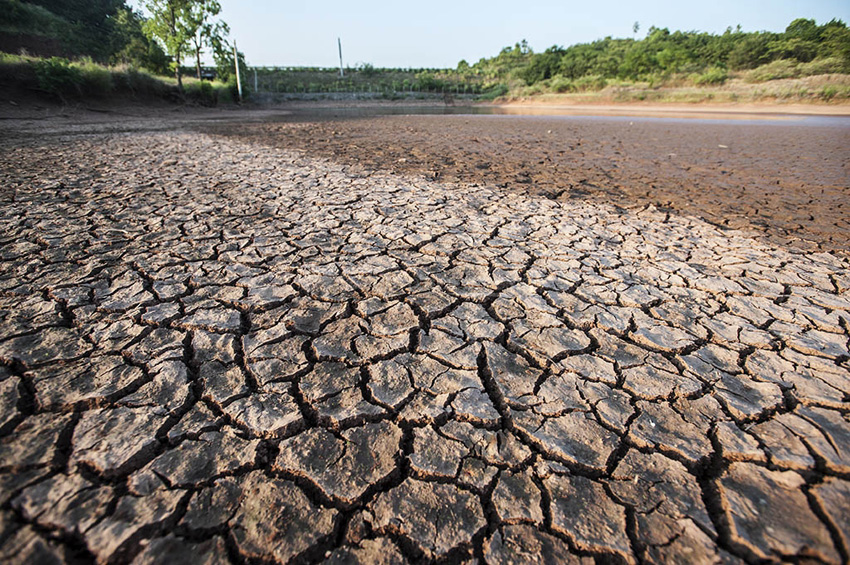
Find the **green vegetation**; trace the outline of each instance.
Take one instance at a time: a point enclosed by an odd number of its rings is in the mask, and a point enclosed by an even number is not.
[[[399,93],[422,94],[431,94],[477,95],[495,87],[497,83],[476,79],[469,80],[450,70],[428,69],[398,69],[376,68],[369,64],[363,64],[353,68],[346,69],[344,78],[340,78],[339,69],[299,67],[289,68],[266,68],[260,67],[251,69],[248,82],[252,84],[254,71],[257,75],[258,89],[263,92],[289,93],[367,92],[390,95]]]
[[[183,89],[182,76],[182,61],[189,52],[195,56],[197,77],[201,81],[201,55],[205,47],[213,48],[217,59],[226,59],[229,49],[226,39],[229,29],[226,23],[212,19],[220,13],[221,7],[217,0],[147,0],[145,6],[152,16],[143,23],[143,29],[149,37],[156,39],[173,59],[173,66],[179,89]]]
[[[590,43],[579,44],[566,48],[556,46],[535,54],[525,41],[504,49],[495,57],[482,59],[472,66],[462,60],[456,71],[460,76],[500,82],[511,87],[512,94],[526,95],[535,92],[571,93],[602,90],[610,85],[646,82],[652,87],[680,84],[703,86],[719,86],[734,76],[744,76],[749,83],[834,73],[850,73],[850,29],[839,19],[820,25],[810,19],[797,19],[791,23],[783,33],[761,32],[749,33],[729,28],[722,35],[675,31],[651,27],[645,39],[614,39],[610,37]]]
[[[221,10],[218,0],[147,0],[146,7],[152,15],[148,18],[127,6],[126,0],[0,0],[0,41],[4,50],[20,54],[0,57],[0,70],[6,83],[42,91],[62,100],[102,96],[115,92],[124,92],[171,97],[176,86],[177,96],[196,103],[208,104],[234,99],[235,81],[231,76],[232,50],[228,41],[229,28],[225,22],[215,19]],[[205,49],[211,49],[221,70],[219,82],[209,83],[202,80],[201,57]],[[198,80],[188,82],[184,93],[182,60],[187,55],[191,55]],[[173,73],[176,81],[153,77]],[[239,55],[244,67],[244,54]]]
[[[461,60],[455,69],[385,69],[366,63],[347,69],[343,79],[335,68],[247,68],[244,53],[237,54],[245,91],[256,82],[260,92],[293,94],[354,93],[369,92],[386,98],[448,96],[484,99],[560,96],[578,101],[754,101],[763,99],[833,101],[849,99],[850,29],[839,19],[820,25],[809,19],[795,19],[782,33],[745,31],[730,28],[720,35],[649,28],[645,38],[605,39],[564,48],[555,46],[536,54],[524,40],[472,65]],[[128,7],[125,0],[0,0],[0,49],[23,54],[0,59],[1,79],[20,77],[27,86],[63,100],[104,95],[115,92],[148,93],[206,104],[236,98],[236,81],[228,25],[219,19],[221,0],[145,0],[147,16]],[[213,55],[218,82],[206,83],[200,57],[206,51]],[[636,37],[641,25],[636,22],[633,28]],[[193,73],[198,79],[183,79]],[[195,69],[187,70],[185,60]]]
[[[42,92],[64,102],[74,99],[94,100],[107,98],[113,94],[176,100],[181,99],[189,103],[206,106],[214,106],[220,103],[233,103],[236,99],[235,88],[230,84],[217,81],[200,81],[196,79],[186,79],[182,99],[176,84],[176,79],[153,75],[146,71],[127,66],[105,67],[86,58],[74,61],[56,57],[44,59],[18,55],[0,54],[0,81],[17,84],[21,87]]]
[[[156,72],[161,72],[167,67],[168,61],[160,46],[143,34],[141,28],[143,17],[126,6],[124,0],[30,0],[26,2],[19,0],[0,0],[0,38],[5,46],[17,43],[26,51],[42,56],[89,57],[102,64],[130,64]]]
[[[473,65],[461,60],[456,69],[382,69],[366,64],[347,70],[342,80],[336,69],[295,68],[256,68],[259,91],[287,93],[376,92],[389,95],[431,93],[469,94],[483,99],[530,97],[557,94],[578,99],[616,101],[663,100],[679,101],[787,99],[791,97],[802,100],[835,100],[847,98],[846,89],[840,84],[823,87],[798,86],[767,89],[763,91],[739,87],[739,83],[759,83],[783,79],[801,79],[812,76],[850,73],[850,29],[838,19],[820,26],[813,20],[799,19],[792,22],[783,33],[743,32],[740,28],[718,35],[650,28],[645,39],[606,39],[564,48],[555,46],[536,54],[525,41],[503,49],[496,57],[482,59]]]

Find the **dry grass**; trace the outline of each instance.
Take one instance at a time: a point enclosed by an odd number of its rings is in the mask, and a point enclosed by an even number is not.
[[[535,102],[573,104],[639,102],[682,103],[754,103],[763,102],[832,104],[850,104],[850,75],[840,74],[829,74],[796,78],[782,79],[753,84],[740,75],[731,77],[724,85],[696,86],[673,80],[662,86],[654,86],[647,83],[623,83],[610,85],[599,91],[571,93],[555,93],[520,91],[507,97],[505,101],[520,101],[532,96]]]

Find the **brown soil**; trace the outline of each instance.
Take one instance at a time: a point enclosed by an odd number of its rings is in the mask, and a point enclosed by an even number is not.
[[[838,119],[811,124],[789,116],[758,120],[711,120],[521,116],[418,115],[414,116],[352,116],[351,110],[302,110],[268,120],[268,114],[258,123],[203,125],[204,131],[250,139],[329,158],[368,170],[386,170],[475,186],[494,186],[560,199],[580,198],[606,202],[623,207],[655,206],[673,212],[699,216],[719,226],[757,230],[775,242],[813,250],[845,252],[850,248],[850,126]]]

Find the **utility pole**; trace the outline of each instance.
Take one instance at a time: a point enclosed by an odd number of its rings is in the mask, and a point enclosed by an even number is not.
[[[342,49],[341,44],[341,40],[338,36],[339,57],[340,61],[340,77],[344,79],[343,60]]]
[[[239,64],[237,48],[235,40],[234,39],[233,49],[233,53],[236,71],[237,85],[239,100],[240,104],[243,99],[243,95],[241,79]]]

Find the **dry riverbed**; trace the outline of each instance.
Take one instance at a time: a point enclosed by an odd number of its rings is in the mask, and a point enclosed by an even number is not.
[[[5,124],[0,158],[0,562],[195,563],[641,562],[754,563],[762,560],[843,563],[850,559],[850,286],[845,207],[846,127],[826,134],[779,125],[737,129],[715,124],[511,121],[503,117],[394,118],[225,124],[194,116],[179,120],[134,119]],[[768,151],[798,152],[796,160],[764,157]],[[804,221],[800,208],[824,214]]]

